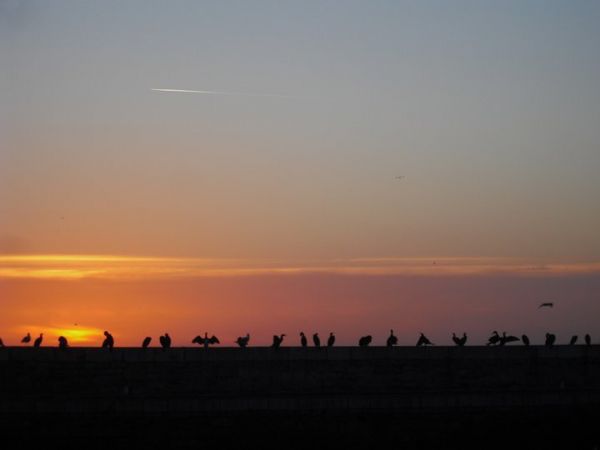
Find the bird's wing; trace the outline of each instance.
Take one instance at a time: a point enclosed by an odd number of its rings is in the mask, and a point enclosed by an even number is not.
[[[217,337],[213,335],[209,340],[209,343],[212,344],[220,344],[220,342]]]

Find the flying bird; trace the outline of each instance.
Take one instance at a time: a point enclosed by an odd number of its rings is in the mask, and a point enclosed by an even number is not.
[[[43,332],[42,334],[41,332],[39,337],[35,339],[34,344],[34,348],[39,348],[41,346],[43,339]]]
[[[387,339],[386,343],[387,347],[391,347],[397,345],[398,341],[398,338],[394,335],[393,330],[390,330],[390,335]]]
[[[293,98],[292,96],[279,94],[263,93],[240,92],[228,91],[198,90],[186,89],[160,88],[152,88],[151,91],[165,93],[181,93],[194,94],[213,95],[236,96],[261,97],[286,98]]]
[[[151,343],[152,339],[152,337],[147,337],[143,340],[142,344],[142,348],[146,349],[147,348],[148,348]]]
[[[538,308],[539,309],[543,307],[553,308],[554,305],[553,302],[544,302],[539,305]]]
[[[247,335],[244,337],[238,337],[236,341],[239,347],[243,348],[247,347],[250,339],[250,336],[248,332]]]
[[[327,343],[328,347],[330,347],[334,346],[336,338],[333,332],[331,332]]]
[[[403,175],[399,176],[396,176],[395,179],[400,180],[404,179],[406,177]]]
[[[315,347],[319,347],[321,346],[320,337],[319,339],[318,333],[315,333],[312,338]]]
[[[22,338],[21,343],[27,344],[31,342],[31,336],[29,332],[28,332],[26,336]]]
[[[206,332],[204,337],[198,336],[197,336],[192,340],[192,344],[193,343],[201,345],[204,345],[205,348],[208,348],[210,344],[211,345],[216,344],[220,344],[220,342],[217,337],[213,335],[213,336],[209,338],[207,333]]]
[[[368,347],[372,340],[372,336],[370,335],[366,335],[368,336],[364,336],[359,339],[359,346],[362,347]]]

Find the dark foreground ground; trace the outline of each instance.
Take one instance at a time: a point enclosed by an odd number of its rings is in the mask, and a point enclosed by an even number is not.
[[[111,352],[98,349],[38,349],[12,348],[0,350],[0,447],[15,448],[30,444],[43,448],[58,443],[64,448],[175,448],[228,447],[331,448],[529,448],[600,449],[600,347],[570,347],[365,348],[302,349],[298,348],[200,349],[116,349]]]

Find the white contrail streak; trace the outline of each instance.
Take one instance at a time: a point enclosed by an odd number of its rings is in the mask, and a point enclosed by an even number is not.
[[[190,93],[194,94],[215,95],[242,96],[265,97],[289,98],[293,98],[290,96],[277,94],[259,93],[234,92],[222,91],[196,90],[178,89],[151,88],[152,91],[170,93]]]

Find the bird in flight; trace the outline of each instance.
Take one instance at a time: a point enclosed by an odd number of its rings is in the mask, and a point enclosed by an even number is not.
[[[540,304],[538,308],[538,309],[543,307],[547,307],[552,308],[554,306],[553,302],[545,302],[541,304]]]
[[[399,175],[401,176],[396,176],[395,179],[400,180],[404,179],[406,177],[403,175]]]

